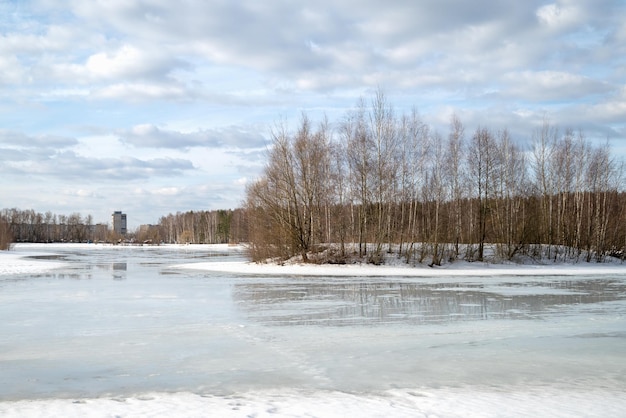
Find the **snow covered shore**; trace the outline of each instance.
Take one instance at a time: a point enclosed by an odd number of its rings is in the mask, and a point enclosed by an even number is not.
[[[44,273],[51,270],[65,266],[63,262],[45,260],[41,259],[37,259],[37,257],[43,255],[36,252],[22,252],[18,254],[14,252],[0,251],[0,276],[27,274],[35,274]]]
[[[345,276],[356,277],[428,277],[439,278],[443,277],[508,276],[570,276],[596,274],[626,274],[626,265],[616,264],[583,263],[575,264],[524,265],[510,264],[495,264],[459,261],[442,267],[412,266],[404,264],[379,266],[368,264],[332,265],[300,264],[288,264],[284,265],[270,264],[259,264],[242,261],[232,262],[204,262],[176,265],[171,267],[228,273],[256,275],[280,275],[339,277]]]
[[[347,416],[376,417],[390,416],[395,417],[565,417],[612,417],[623,416],[626,411],[626,399],[622,393],[598,390],[574,392],[548,388],[540,388],[516,391],[501,389],[488,389],[440,388],[442,389],[412,390],[398,389],[375,395],[327,391],[304,393],[293,391],[270,391],[242,393],[234,395],[221,396],[186,393],[151,393],[125,398],[25,400],[5,402],[0,403],[0,414],[4,417],[88,417],[145,417],[168,416],[193,417],[244,417],[248,416],[265,417],[343,417]]]

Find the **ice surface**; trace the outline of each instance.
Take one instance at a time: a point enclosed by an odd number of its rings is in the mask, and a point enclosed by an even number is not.
[[[599,268],[567,266],[567,274],[550,268],[507,268],[510,274],[500,275],[474,268],[471,275],[450,273],[453,269],[424,269],[420,276],[372,274],[365,269],[337,269],[341,274],[302,275],[289,270],[232,272],[251,268],[232,247],[151,247],[35,246],[21,245],[13,253],[0,255],[2,267],[20,260],[28,264],[55,263],[46,273],[5,273],[0,278],[0,416],[118,416],[132,415],[301,416],[307,413],[318,416],[507,416],[536,415],[539,410],[542,416],[626,416],[626,267]],[[33,252],[56,256],[54,260],[16,258]]]

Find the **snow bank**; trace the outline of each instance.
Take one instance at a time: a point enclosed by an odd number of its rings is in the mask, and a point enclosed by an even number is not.
[[[42,273],[65,266],[67,264],[61,262],[38,259],[33,257],[41,256],[44,254],[39,254],[34,252],[30,253],[29,252],[16,254],[12,252],[0,251],[0,276],[26,274],[35,274]]]
[[[205,262],[176,265],[172,268],[188,269],[252,275],[294,275],[298,276],[351,277],[357,276],[370,277],[456,277],[497,276],[501,277],[522,276],[569,276],[599,274],[626,274],[626,265],[585,263],[556,265],[503,265],[479,263],[458,262],[440,267],[414,266],[380,266],[365,264],[337,265],[292,264],[288,265],[260,264],[242,261],[234,262]]]
[[[510,417],[529,416],[558,417],[597,416],[626,416],[626,399],[622,393],[598,390],[583,391],[572,391],[549,388],[541,388],[518,391],[487,389],[445,389],[409,390],[398,389],[375,395],[355,394],[334,391],[328,392],[300,393],[296,391],[266,392],[252,392],[226,396],[202,395],[187,393],[155,393],[125,398],[25,400],[0,403],[0,414],[4,417],[85,417],[168,416],[203,417],[210,416],[231,417],[254,416],[291,417],[300,416],[335,417],[351,416],[370,417],[392,416],[397,417],[439,416],[444,417]]]

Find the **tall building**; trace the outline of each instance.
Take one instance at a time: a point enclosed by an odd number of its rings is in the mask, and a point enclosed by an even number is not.
[[[114,232],[121,235],[125,235],[127,232],[127,215],[119,211],[115,211],[112,215],[112,223]]]

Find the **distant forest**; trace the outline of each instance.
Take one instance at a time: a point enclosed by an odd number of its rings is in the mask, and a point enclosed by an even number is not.
[[[558,129],[547,122],[530,133],[532,147],[524,148],[512,138],[507,130],[493,131],[485,125],[467,133],[459,117],[452,115],[446,136],[434,131],[422,119],[417,111],[398,115],[380,90],[369,102],[362,98],[332,130],[327,120],[314,126],[304,113],[296,131],[291,133],[283,123],[275,126],[265,168],[260,178],[248,187],[245,208],[248,218],[251,253],[254,260],[278,259],[285,260],[297,255],[304,261],[347,262],[356,257],[372,263],[382,263],[385,254],[392,252],[409,262],[437,265],[454,260],[515,260],[523,256],[556,260],[602,261],[608,256],[623,256],[626,245],[626,196],[623,190],[623,165],[613,155],[609,144],[593,145],[581,131]]]
[[[172,214],[162,217],[157,225],[143,225],[135,231],[122,236],[115,233],[109,224],[94,224],[92,216],[88,215],[84,217],[77,213],[69,215],[59,215],[49,212],[43,214],[32,210],[22,210],[14,208],[0,211],[0,241],[11,242],[36,242],[40,243],[57,242],[107,242],[112,243],[127,242],[156,244],[163,243],[204,243],[209,244],[247,241],[247,227],[245,223],[245,215],[241,209],[232,210],[194,211]]]
[[[234,210],[192,211],[162,216],[157,225],[144,226],[124,237],[116,236],[107,225],[93,225],[91,216],[42,214],[30,210],[4,209],[0,214],[0,244],[12,241],[49,242],[118,242],[127,238],[142,243],[248,243],[253,261],[286,260],[298,255],[305,262],[347,263],[357,260],[379,264],[390,252],[410,263],[440,264],[459,259],[474,261],[532,259],[603,261],[608,256],[623,258],[626,250],[626,200],[623,163],[614,157],[609,143],[593,144],[581,131],[561,130],[547,122],[529,132],[531,146],[525,147],[513,139],[507,130],[494,131],[483,125],[468,133],[460,119],[453,114],[445,135],[431,129],[415,110],[398,115],[380,90],[370,100],[362,99],[332,126],[326,119],[314,125],[304,113],[295,132],[279,122],[272,130],[272,144],[268,149],[265,167],[258,179],[247,186],[244,207]]]

